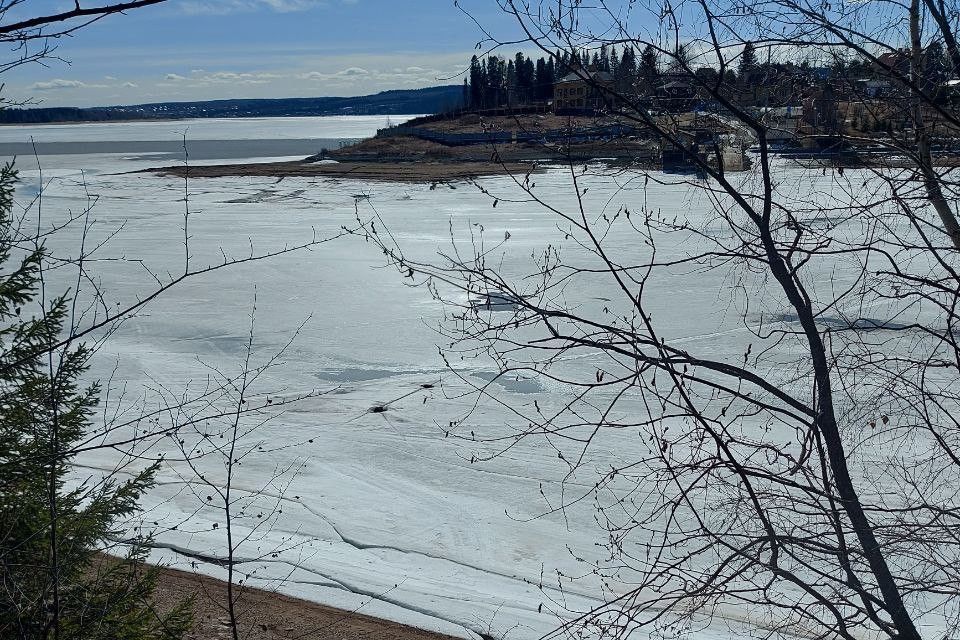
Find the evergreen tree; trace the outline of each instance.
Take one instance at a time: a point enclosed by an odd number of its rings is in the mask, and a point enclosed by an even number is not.
[[[535,65],[532,59],[528,58],[524,60],[522,72],[522,79],[523,85],[528,91],[533,87],[535,79]]]
[[[923,51],[922,62],[923,67],[922,72],[923,89],[930,95],[937,97],[941,94],[943,85],[949,78],[950,73],[948,60],[942,44],[938,41],[934,41]]]
[[[756,68],[757,64],[756,51],[755,46],[752,42],[747,41],[744,46],[739,62],[738,69],[738,75],[743,79],[752,71]]]
[[[634,50],[631,46],[627,46],[623,51],[618,68],[618,72],[614,77],[615,85],[618,91],[625,94],[630,93],[636,81],[636,62]]]
[[[487,57],[486,72],[486,78],[487,96],[484,102],[487,107],[499,107],[505,103],[506,95],[506,90],[507,70],[505,62],[501,58],[494,56]]]
[[[470,93],[469,107],[477,109],[484,107],[484,99],[486,91],[486,81],[484,72],[477,56],[475,54],[471,59],[469,75]]]
[[[687,45],[683,44],[678,44],[669,64],[669,71],[673,73],[685,73],[690,67],[692,63],[692,55]]]
[[[537,60],[534,73],[534,97],[537,99],[542,99],[546,97],[545,88],[552,85],[552,78],[548,80],[547,76],[545,59],[541,57]]]
[[[533,97],[532,92],[535,80],[535,67],[532,59],[526,58],[521,52],[517,52],[514,63],[516,76],[517,101],[522,104],[527,102]]]
[[[557,78],[560,79],[570,73],[572,58],[571,54],[567,51],[562,52],[558,51],[555,57],[556,63],[555,73]]]
[[[23,239],[11,216],[16,173],[9,163],[0,169],[0,265],[0,353],[0,581],[0,637],[5,639],[134,640],[171,640],[182,637],[191,621],[186,604],[161,617],[150,602],[157,581],[157,569],[145,567],[146,540],[133,541],[126,558],[113,563],[97,553],[105,544],[123,534],[119,522],[136,513],[140,496],[152,483],[156,464],[126,482],[105,481],[67,486],[75,446],[88,434],[100,388],[95,384],[81,388],[79,378],[85,371],[92,351],[85,345],[61,346],[63,330],[70,316],[71,299],[67,294],[48,301],[40,289],[45,250],[41,247],[24,251]]]
[[[639,78],[645,86],[649,88],[655,85],[660,74],[659,67],[659,56],[657,50],[651,45],[647,45],[641,53],[639,65],[637,72]]]
[[[554,59],[551,55],[546,61],[544,67],[544,73],[542,77],[539,74],[537,81],[540,91],[540,95],[541,99],[548,99],[552,97],[553,93],[553,86],[557,79],[556,67]]]

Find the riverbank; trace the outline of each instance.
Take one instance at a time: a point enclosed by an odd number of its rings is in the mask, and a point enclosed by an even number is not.
[[[665,162],[661,141],[650,130],[633,123],[607,117],[574,117],[545,114],[487,117],[466,114],[453,118],[427,117],[415,119],[406,124],[378,130],[377,135],[336,149],[326,148],[302,161],[198,166],[187,168],[182,165],[153,168],[146,171],[179,177],[320,176],[374,181],[427,182],[457,181],[492,175],[525,175],[540,164],[579,164],[596,160],[603,160],[645,169],[660,169]],[[692,116],[678,117],[670,125],[685,130],[710,125],[719,132],[729,133],[721,122]],[[746,166],[742,151],[728,153],[724,150],[724,160],[727,170],[739,170]]]
[[[244,640],[369,640],[455,640],[452,636],[436,633],[365,615],[359,612],[345,611],[280,594],[244,587],[237,607],[241,636]],[[213,640],[230,638],[230,629],[222,606],[226,596],[226,583],[210,577],[169,568],[161,568],[154,601],[160,611],[166,611],[182,600],[193,597],[194,624],[185,640]]]
[[[186,167],[182,165],[146,169],[142,171],[167,176],[199,178],[242,177],[326,177],[367,181],[406,182],[412,183],[462,181],[485,176],[509,174],[525,175],[531,171],[533,165],[517,162],[496,163],[492,162],[360,162],[314,163],[301,161],[284,162],[216,165]]]
[[[525,175],[536,172],[543,164],[583,163],[596,159],[607,159],[647,168],[659,168],[659,151],[655,155],[648,141],[614,140],[590,141],[567,145],[535,143],[485,144],[450,146],[410,136],[377,136],[334,151],[330,151],[298,161],[186,166],[182,164],[146,169],[142,171],[167,176],[198,178],[239,177],[325,177],[387,182],[454,182],[495,175]]]

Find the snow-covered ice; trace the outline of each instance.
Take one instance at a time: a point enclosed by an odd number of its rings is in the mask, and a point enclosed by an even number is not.
[[[408,288],[373,245],[348,236],[318,247],[193,278],[154,301],[107,340],[93,364],[92,375],[134,394],[140,386],[174,391],[201,384],[213,366],[232,373],[241,368],[255,294],[255,355],[261,359],[281,349],[302,322],[306,322],[281,364],[257,383],[262,393],[281,398],[316,389],[330,392],[292,405],[256,432],[270,446],[296,445],[253,457],[238,468],[237,489],[255,491],[283,465],[301,461],[306,465],[290,482],[271,532],[237,554],[246,557],[280,544],[289,550],[242,568],[258,574],[250,583],[273,585],[290,594],[465,636],[490,631],[520,640],[552,630],[565,610],[593,605],[597,586],[591,579],[569,580],[583,570],[570,551],[591,558],[604,552],[594,544],[602,534],[590,503],[552,514],[545,498],[593,480],[564,477],[569,469],[553,449],[527,440],[488,463],[471,464],[475,443],[444,437],[444,425],[467,412],[471,399],[457,395],[464,387],[445,373],[434,326],[444,312],[424,288]],[[360,183],[322,178],[229,178],[193,181],[189,187],[192,264],[216,262],[221,251],[233,257],[295,244],[314,233],[323,238],[354,222],[355,193],[369,194],[359,207],[375,207],[407,253],[425,258],[450,245],[449,228],[461,241],[480,224],[493,239],[509,232],[504,269],[519,273],[548,241],[576,260],[585,257],[548,210],[510,202],[517,189],[508,178],[486,178],[484,187],[504,196],[497,207],[474,187]],[[42,212],[49,222],[95,202],[92,241],[116,233],[91,266],[111,299],[124,305],[152,288],[151,277],[139,263],[106,258],[137,258],[157,273],[175,273],[183,261],[183,180],[126,172],[152,165],[149,159],[100,154],[44,157]],[[385,117],[100,124],[0,129],[0,141],[18,142],[24,134],[48,141],[161,140],[178,137],[186,124],[201,139],[346,138],[372,134]],[[738,357],[751,337],[740,322],[734,291],[722,273],[677,270],[669,280],[650,283],[664,292],[652,314],[665,319],[663,334],[727,358]],[[223,534],[169,466],[146,501],[146,523],[158,522],[156,559],[188,567],[192,558],[170,549],[211,556],[222,555]],[[689,215],[710,206],[699,191],[651,183],[646,193],[623,191],[614,180],[596,180],[587,200],[600,211],[611,201]],[[555,402],[563,390],[533,381],[516,381],[499,389],[514,403]],[[538,190],[565,206],[575,202],[567,173],[557,170],[537,176]],[[612,436],[601,441],[591,455],[597,467],[623,456],[629,440]],[[40,172],[24,161],[18,199],[25,204],[39,192]],[[505,423],[504,409],[490,405],[475,413],[472,420],[494,431]],[[578,293],[584,305],[604,305],[611,285],[598,276],[596,286]],[[496,371],[488,361],[454,363],[480,384]],[[56,251],[77,254],[80,234],[60,233],[50,241]],[[110,450],[85,455],[81,463],[94,468],[113,468]],[[735,637],[720,621],[696,637]],[[632,251],[633,236],[607,240],[625,256]],[[223,573],[216,566],[202,565],[204,572]],[[387,412],[369,412],[388,402]]]
[[[324,139],[344,138],[345,139],[370,137],[380,128],[401,123],[415,116],[374,116],[291,117],[287,118],[219,118],[176,120],[158,120],[72,124],[21,125],[0,127],[0,143],[19,143],[34,140],[38,142],[158,141],[177,140],[186,132],[190,138],[216,140],[238,140],[319,138]]]

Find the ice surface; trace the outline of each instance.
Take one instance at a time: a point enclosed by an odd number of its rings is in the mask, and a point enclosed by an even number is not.
[[[254,158],[259,162],[298,159],[374,135],[377,129],[392,124],[399,124],[414,116],[334,116],[330,117],[267,118],[236,119],[232,118],[77,124],[60,124],[0,127],[0,157],[15,156],[21,158],[21,166],[35,165],[34,155],[42,157],[46,168],[83,168],[94,171],[111,156],[127,169],[141,162],[153,167],[184,161],[184,142],[192,164],[200,164]],[[96,162],[77,156],[96,155]]]
[[[389,116],[339,116],[272,118],[222,118],[66,124],[0,126],[0,142],[27,142],[32,139],[38,142],[159,141],[179,139],[186,132],[190,138],[217,140],[249,140],[294,138],[363,138],[371,136],[380,128],[393,124],[400,124],[416,116],[411,115]]]
[[[483,632],[518,640],[540,637],[570,613],[597,604],[598,583],[590,579],[568,580],[584,571],[572,553],[592,558],[604,552],[594,544],[602,534],[590,503],[552,514],[546,497],[589,489],[593,477],[565,477],[569,469],[554,449],[527,440],[488,463],[470,463],[487,445],[444,437],[445,425],[471,408],[463,383],[445,372],[435,328],[444,311],[423,288],[408,288],[373,245],[351,236],[316,248],[191,279],[154,301],[104,343],[91,373],[134,396],[142,386],[176,393],[189,384],[200,387],[213,366],[232,373],[241,368],[255,295],[255,361],[279,351],[302,322],[307,322],[281,364],[257,382],[261,397],[283,398],[318,388],[330,393],[292,405],[256,431],[269,450],[238,467],[237,491],[257,492],[284,464],[306,464],[283,491],[267,488],[284,507],[268,533],[253,538],[238,554],[251,558],[277,546],[288,550],[242,566],[250,581],[310,599],[469,637]],[[230,178],[193,181],[189,186],[191,261],[197,264],[293,244],[312,234],[331,236],[355,221],[355,193],[370,194],[359,206],[365,216],[374,206],[410,256],[428,257],[449,246],[451,227],[461,248],[480,224],[490,239],[510,234],[503,260],[505,272],[521,274],[548,242],[573,261],[586,263],[590,256],[568,238],[554,213],[511,200],[519,194],[511,179],[487,178],[483,187],[503,198],[497,207],[474,187],[383,184],[321,178]],[[154,286],[139,259],[157,274],[176,273],[183,261],[183,181],[124,172],[152,165],[150,160],[113,154],[44,157],[42,213],[48,224],[95,203],[88,244],[117,233],[89,267],[115,302],[127,304]],[[723,272],[677,267],[668,279],[653,280],[652,308],[665,337],[732,360],[741,356],[752,337],[739,319],[736,290]],[[162,140],[185,128],[202,138],[360,137],[385,123],[381,117],[98,124],[0,129],[0,140],[15,141],[28,134],[44,140]],[[145,525],[157,531],[155,559],[190,568],[194,555],[222,556],[223,532],[184,483],[185,468],[170,462],[146,501]],[[591,181],[587,203],[598,214],[615,212],[620,203],[694,217],[710,207],[700,191],[652,183],[645,194],[623,189],[615,178]],[[523,379],[498,381],[500,391],[513,403],[559,403],[563,389]],[[576,202],[566,171],[554,170],[536,177],[540,194],[561,207]],[[617,297],[612,283],[600,275],[570,294],[581,305],[604,306]],[[628,456],[632,441],[626,435],[600,439],[590,461],[598,467]],[[25,206],[39,194],[40,171],[25,162],[17,200]],[[493,364],[479,360],[453,363],[478,385],[496,378]],[[473,421],[493,432],[508,419],[503,408],[492,404],[474,413]],[[75,255],[80,249],[76,224],[50,241],[53,251]],[[113,469],[116,455],[108,450],[85,454],[81,463],[92,469]],[[639,252],[634,234],[607,238],[620,256]],[[720,620],[696,638],[737,637]],[[682,237],[658,248],[665,256],[682,254]],[[591,368],[590,355],[563,366]],[[224,469],[213,460],[206,472],[220,478]],[[200,563],[199,570],[222,575],[218,566]],[[830,286],[842,284],[844,273],[833,272]],[[59,283],[73,286],[69,273]]]

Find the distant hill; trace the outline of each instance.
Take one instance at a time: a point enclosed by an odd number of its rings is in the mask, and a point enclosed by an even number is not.
[[[458,85],[446,85],[421,89],[384,91],[373,95],[353,97],[282,98],[274,99],[236,99],[190,102],[170,102],[135,105],[86,108],[65,107],[0,110],[0,124],[33,124],[78,121],[97,121],[184,118],[263,117],[341,115],[379,115],[430,114],[458,108],[462,105],[463,89]]]

